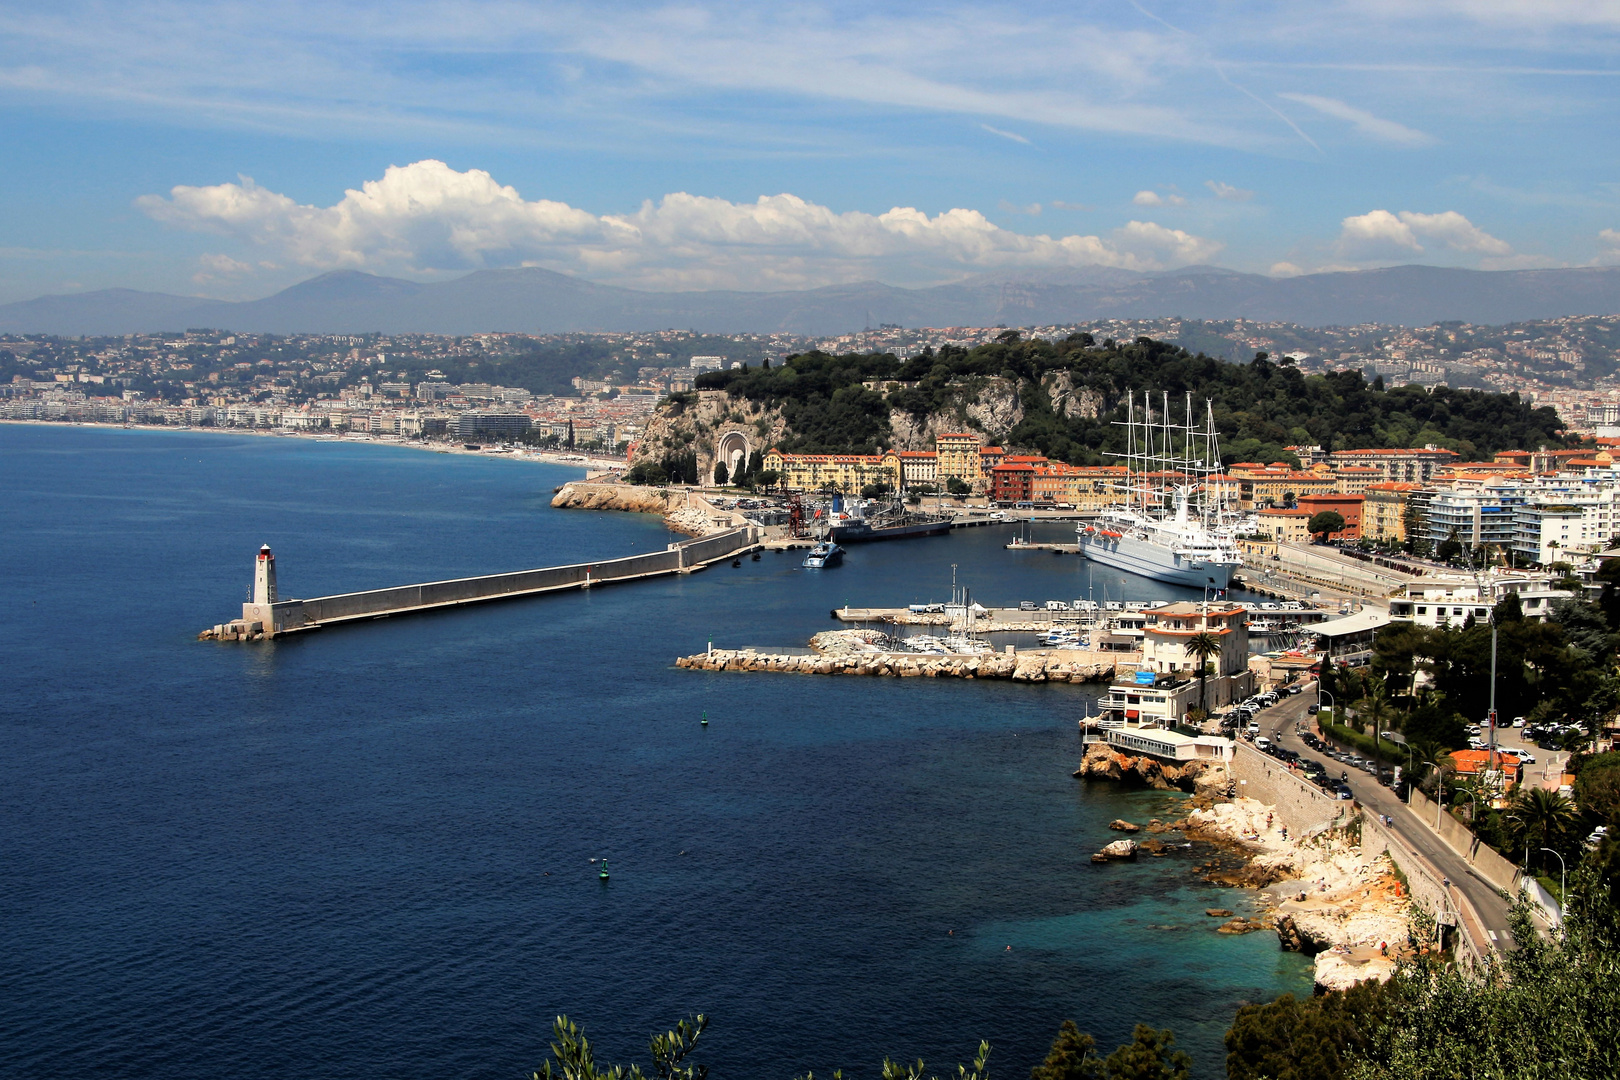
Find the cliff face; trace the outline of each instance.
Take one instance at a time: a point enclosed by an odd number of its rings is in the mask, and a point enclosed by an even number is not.
[[[698,391],[690,402],[666,404],[655,414],[634,451],[632,462],[655,461],[674,453],[696,452],[700,475],[708,477],[718,459],[732,466],[738,448],[761,455],[794,434],[778,410],[720,390]],[[956,387],[948,402],[935,411],[919,415],[896,409],[889,412],[890,444],[895,450],[932,450],[939,433],[972,430],[982,432],[987,443],[1004,444],[1006,434],[1025,418],[1017,380],[999,377],[971,380]],[[1067,372],[1048,379],[1046,388],[1055,408],[1067,415],[1094,415],[1103,405],[1090,391],[1076,392],[1071,386]]]
[[[779,411],[722,391],[697,391],[694,400],[684,404],[665,404],[654,416],[636,447],[631,462],[658,461],[669,454],[696,452],[700,477],[708,478],[719,458],[722,444],[727,448],[728,469],[737,447],[761,455],[785,437],[788,429]]]
[[[1209,762],[1194,760],[1179,765],[1162,762],[1146,755],[1138,756],[1121,753],[1105,743],[1091,743],[1086,748],[1080,767],[1073,775],[1078,778],[1093,779],[1107,779],[1139,784],[1158,790],[1180,790],[1191,792],[1196,790],[1198,781],[1209,769]]]

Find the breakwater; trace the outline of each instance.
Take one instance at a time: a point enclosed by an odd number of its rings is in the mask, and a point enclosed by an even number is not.
[[[676,667],[712,671],[775,672],[801,674],[980,679],[1002,679],[1028,683],[1067,682],[1080,683],[1104,681],[1113,677],[1113,661],[1095,662],[1058,650],[1017,654],[951,655],[881,652],[863,652],[841,655],[773,653],[750,649],[732,650],[717,649],[676,659]]]
[[[353,592],[309,599],[276,600],[272,565],[268,586],[256,582],[255,600],[243,605],[241,618],[201,631],[200,640],[254,640],[314,630],[327,626],[602,585],[701,570],[713,563],[729,559],[758,545],[758,529],[744,527],[670,545],[663,551],[614,559]],[[261,567],[270,552],[261,552]]]

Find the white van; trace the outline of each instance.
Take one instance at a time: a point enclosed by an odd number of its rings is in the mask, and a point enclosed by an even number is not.
[[[1046,610],[1051,611],[1066,611],[1070,610],[1069,605],[1063,601],[1057,600],[1048,600],[1046,603]]]
[[[1254,738],[1254,746],[1261,751],[1267,750],[1271,745],[1270,740],[1262,736]]]

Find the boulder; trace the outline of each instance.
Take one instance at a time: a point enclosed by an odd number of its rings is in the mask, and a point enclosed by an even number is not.
[[[1123,819],[1116,819],[1110,823],[1108,827],[1112,830],[1130,833],[1134,833],[1140,831],[1141,827]]]
[[[1217,933],[1238,935],[1253,932],[1263,928],[1263,923],[1256,921],[1252,921],[1242,917],[1236,917],[1217,928]]]
[[[1210,908],[1205,910],[1206,916],[1217,918],[1231,918],[1234,914],[1233,910],[1221,908]]]
[[[1124,860],[1133,859],[1137,856],[1138,844],[1132,839],[1121,839],[1112,842],[1102,848],[1098,854],[1109,860]]]

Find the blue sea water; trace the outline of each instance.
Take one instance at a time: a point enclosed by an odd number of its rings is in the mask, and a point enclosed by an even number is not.
[[[802,645],[839,607],[946,599],[953,568],[985,604],[1087,595],[1079,559],[1005,551],[1006,527],[852,549],[841,568],[816,574],[784,554],[684,577],[360,625],[264,644],[199,643],[197,630],[238,614],[259,543],[276,548],[283,595],[315,594],[647,551],[673,539],[651,516],[551,510],[551,489],[578,471],[507,460],[224,434],[0,425],[0,1076],[518,1078],[541,1063],[555,1014],[579,1020],[608,1060],[645,1060],[645,1036],[696,1010],[712,1017],[703,1059],[722,1077],[789,1078],[808,1069],[871,1077],[885,1054],[947,1068],[988,1038],[995,1072],[1016,1077],[1039,1059],[1065,1017],[1111,1048],[1139,1021],[1174,1027],[1202,1078],[1224,1075],[1221,1037],[1238,1002],[1309,989],[1308,966],[1267,934],[1221,937],[1202,909],[1244,900],[1195,881],[1191,856],[1094,867],[1111,818],[1173,814],[1176,796],[1077,783],[1077,719],[1097,696],[1093,687],[693,672],[673,668],[675,657],[716,645]],[[1164,596],[1163,587],[1130,581],[1125,595]],[[605,855],[613,875],[604,886],[590,860]]]

